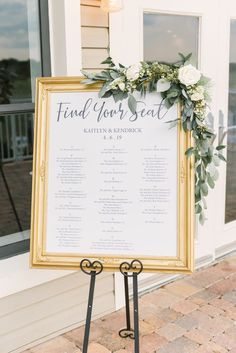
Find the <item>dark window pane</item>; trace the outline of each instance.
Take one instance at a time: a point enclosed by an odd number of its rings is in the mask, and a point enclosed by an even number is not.
[[[16,233],[30,228],[30,214],[31,192],[32,173],[33,135],[33,114],[25,113],[27,114],[16,114],[9,116],[0,116],[0,203],[0,236]],[[0,245],[2,243],[0,239]]]
[[[31,196],[33,140],[33,116],[35,89],[35,78],[43,75],[50,75],[50,59],[48,17],[48,0],[0,0],[0,117],[0,258],[4,258],[27,251],[29,247],[29,239]]]
[[[1,85],[0,104],[31,102],[34,100],[34,95],[35,77],[42,75],[40,46],[39,21],[38,0],[0,0],[0,81]]]
[[[226,223],[236,220],[236,20],[231,20],[230,48],[229,78],[229,95],[228,120],[227,149],[227,169],[226,192],[226,208],[225,219]]]
[[[182,53],[186,55],[192,52],[192,62],[197,65],[198,49],[199,18],[194,16],[175,15],[145,12],[144,15],[144,60],[151,61],[161,61],[174,62],[179,59],[178,52]]]

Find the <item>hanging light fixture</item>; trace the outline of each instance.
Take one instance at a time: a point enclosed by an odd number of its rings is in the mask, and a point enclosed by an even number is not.
[[[106,12],[115,12],[120,11],[123,7],[123,0],[101,0],[101,9]]]

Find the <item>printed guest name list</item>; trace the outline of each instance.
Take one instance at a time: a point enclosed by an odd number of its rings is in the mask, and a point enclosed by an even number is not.
[[[177,199],[177,128],[170,129],[166,121],[177,119],[177,107],[172,107],[169,111],[164,107],[160,96],[149,94],[145,99],[139,98],[136,114],[132,114],[125,101],[116,103],[112,99],[99,99],[97,92],[74,92],[52,94],[50,105],[48,179],[47,230],[46,252],[63,254],[120,255],[135,256],[153,256],[176,255]]]

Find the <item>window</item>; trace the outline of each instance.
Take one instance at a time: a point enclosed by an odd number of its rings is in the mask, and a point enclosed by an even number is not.
[[[33,129],[35,82],[36,76],[50,76],[50,61],[47,0],[0,0],[0,258],[11,256],[28,250],[29,246],[30,213],[31,201],[32,165],[33,145]]]
[[[177,15],[154,13],[145,12],[143,20],[144,22],[144,61],[159,61],[174,62],[180,59],[177,53],[182,53],[186,55],[192,52],[192,58],[191,60],[193,64],[197,64],[198,52],[198,42],[199,18],[194,16]]]
[[[226,190],[226,197],[225,220],[226,223],[236,220],[236,20],[231,20],[230,35],[230,52],[229,75],[229,87],[228,110],[228,120],[227,143],[227,167]]]

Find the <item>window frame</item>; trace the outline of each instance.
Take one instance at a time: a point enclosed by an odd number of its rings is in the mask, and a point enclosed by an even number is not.
[[[38,0],[39,18],[39,28],[40,48],[42,68],[42,76],[51,76],[51,62],[50,41],[49,18],[49,0]],[[24,253],[29,251],[30,239],[25,239],[4,245],[0,247],[0,260],[4,259]],[[16,113],[34,113],[35,109],[35,103],[18,103],[16,104],[4,104],[0,105],[0,115],[5,116]],[[5,236],[12,236],[10,234]]]

